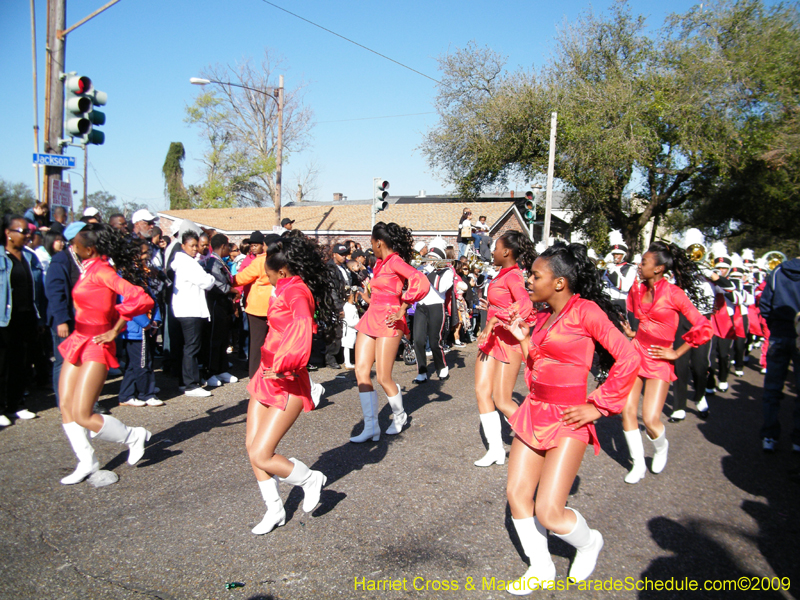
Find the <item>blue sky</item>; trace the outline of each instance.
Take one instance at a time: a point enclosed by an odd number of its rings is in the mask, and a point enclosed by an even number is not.
[[[147,204],[154,210],[166,208],[161,170],[170,141],[182,141],[187,151],[185,182],[198,184],[203,179],[199,161],[204,149],[198,130],[184,123],[185,108],[202,89],[188,82],[207,65],[233,63],[249,57],[259,60],[265,47],[284,57],[286,86],[290,89],[302,80],[308,84],[304,102],[313,108],[316,122],[308,151],[290,157],[284,168],[284,186],[291,185],[298,171],[314,160],[319,168],[317,200],[331,200],[335,191],[354,199],[370,198],[373,176],[389,179],[392,195],[447,192],[445,184],[432,173],[418,148],[426,131],[436,123],[436,114],[365,120],[352,119],[433,112],[437,84],[257,0],[123,0],[67,36],[66,67],[92,78],[97,88],[108,93],[105,145],[89,147],[89,192],[105,190],[123,200]],[[515,2],[393,2],[342,0],[336,2],[279,0],[274,3],[438,79],[437,57],[474,40],[508,57],[507,68],[538,68],[547,60],[558,27],[591,7],[604,12],[610,1]],[[26,0],[0,1],[0,67],[5,83],[2,104],[5,125],[4,142],[0,148],[0,178],[36,187],[36,172],[31,166],[33,109],[30,6]],[[660,27],[667,12],[685,12],[694,2],[679,0],[671,2],[631,2],[634,11],[647,16],[650,27]],[[46,0],[36,0],[40,129],[43,125]],[[104,0],[67,0],[68,27],[104,4]],[[70,148],[67,153],[79,157],[77,169],[82,169],[81,149]],[[73,178],[73,188],[80,187],[80,178]]]

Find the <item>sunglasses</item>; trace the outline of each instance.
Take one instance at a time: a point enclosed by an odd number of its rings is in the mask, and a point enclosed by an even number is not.
[[[28,229],[10,229],[7,231],[16,232],[26,237],[30,236],[31,234],[30,230]]]

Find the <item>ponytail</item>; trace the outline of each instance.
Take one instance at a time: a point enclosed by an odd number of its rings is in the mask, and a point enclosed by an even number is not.
[[[411,230],[400,226],[393,222],[387,223],[377,222],[372,231],[372,237],[383,242],[389,249],[397,253],[405,262],[409,263],[413,257],[413,239]]]
[[[676,287],[680,287],[695,306],[704,306],[706,300],[701,288],[701,273],[696,263],[690,260],[684,249],[674,244],[661,241],[656,241],[651,244],[647,251],[653,254],[657,265],[665,267],[665,272],[672,272]]]
[[[524,269],[529,270],[537,257],[534,245],[530,240],[527,235],[517,231],[506,231],[499,239],[503,241],[504,246],[510,250],[515,261]]]

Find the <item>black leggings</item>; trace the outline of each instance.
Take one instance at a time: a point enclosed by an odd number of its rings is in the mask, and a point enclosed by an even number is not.
[[[446,365],[442,344],[442,333],[444,321],[444,304],[425,305],[417,304],[413,325],[414,346],[419,374],[427,374],[427,363],[425,349],[427,341],[429,338],[433,361],[438,374]]]
[[[264,317],[247,314],[250,331],[249,362],[249,377],[252,378],[256,373],[259,367],[261,360],[261,349],[265,341],[268,330],[268,326],[266,317]]]

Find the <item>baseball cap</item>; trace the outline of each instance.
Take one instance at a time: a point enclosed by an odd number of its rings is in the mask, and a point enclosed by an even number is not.
[[[264,244],[264,234],[260,231],[253,231],[249,237],[249,241],[251,244],[255,243],[260,244]]]
[[[97,208],[93,207],[88,207],[84,210],[83,215],[85,217],[94,217],[98,215],[99,214],[99,210]]]
[[[361,257],[366,257],[366,254],[361,250],[356,250],[351,254],[351,258],[354,259]]]
[[[85,223],[78,221],[74,222],[67,226],[64,232],[64,236],[67,241],[71,241],[86,225]]]
[[[283,218],[281,221],[281,226],[284,227],[288,224],[293,224],[295,221],[288,218]]]
[[[343,244],[336,244],[333,248],[333,252],[340,255],[347,255],[351,252],[348,246]]]
[[[135,224],[142,221],[151,222],[155,221],[158,218],[153,215],[146,209],[141,209],[134,212],[131,220],[133,224]]]

